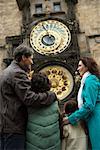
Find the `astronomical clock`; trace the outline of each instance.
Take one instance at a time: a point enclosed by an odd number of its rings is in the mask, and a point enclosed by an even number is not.
[[[58,58],[58,63],[55,61],[55,58],[57,58],[57,54],[59,54],[59,55],[63,52],[70,46],[71,40],[71,33],[68,27],[62,22],[58,20],[52,19],[48,19],[39,22],[33,26],[30,35],[30,44],[34,51],[35,51],[38,53],[43,56],[43,60],[47,59],[46,56],[48,56],[48,60],[46,62],[46,66],[44,60],[44,65],[39,67],[40,68],[39,70],[40,72],[44,72],[47,75],[51,82],[51,91],[54,91],[56,94],[58,99],[61,101],[67,97],[68,96],[69,96],[73,89],[74,84],[74,80],[70,70],[67,69],[67,65],[66,65],[63,63],[59,63],[60,62]],[[48,63],[50,58],[52,58],[52,56],[56,56],[52,59],[51,63]]]

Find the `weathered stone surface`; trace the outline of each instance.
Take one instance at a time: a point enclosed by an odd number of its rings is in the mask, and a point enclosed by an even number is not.
[[[87,54],[88,55],[89,51],[92,56],[92,58],[93,56],[99,65],[100,65],[100,47],[98,47],[98,42],[100,45],[100,0],[79,0],[77,5],[76,6],[76,15],[77,19],[79,22],[80,33],[78,37],[79,41],[80,52],[83,53]],[[86,52],[83,51],[87,50],[86,51]]]
[[[76,11],[77,19],[79,20],[80,30],[81,32],[85,32],[86,37],[87,36],[96,35],[100,34],[100,1],[98,0],[79,0],[79,1],[76,7]]]
[[[3,59],[7,57],[7,51],[1,48],[0,49],[0,71],[6,67],[5,63],[3,63]]]
[[[95,45],[91,48],[91,52],[94,58],[98,64],[99,66],[100,64],[100,43],[99,43]]]
[[[19,35],[21,31],[22,18],[21,13],[18,8],[16,1],[17,0],[0,0],[0,47],[4,46],[5,44],[5,37],[8,36]],[[6,58],[7,56],[7,52],[5,48],[5,50],[1,48],[0,49],[0,70],[4,68],[3,58]]]
[[[0,46],[2,41],[3,44],[5,40],[6,35],[7,36],[19,35],[20,34],[20,30],[22,21],[21,13],[18,8],[17,4],[15,0],[0,0]]]

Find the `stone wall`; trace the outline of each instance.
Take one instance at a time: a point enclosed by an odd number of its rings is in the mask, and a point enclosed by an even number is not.
[[[78,35],[78,40],[81,53],[81,55],[89,55],[91,54],[95,59],[100,66],[100,0],[78,0],[78,2],[76,5],[76,17],[79,23],[79,27],[80,31]],[[17,5],[16,0],[0,0],[0,70],[4,69],[3,68],[3,58],[5,58],[8,54],[5,44],[5,37],[7,36],[20,35],[21,31],[22,19],[22,13],[19,9]]]
[[[76,15],[77,19],[79,22],[80,34],[78,35],[78,39],[81,52],[81,54],[89,55],[88,54],[90,53],[96,60],[99,65],[100,65],[100,1],[98,0],[79,0],[78,4],[76,6]]]
[[[4,65],[3,62],[3,58],[7,57],[7,51],[5,45],[5,38],[6,36],[10,36],[19,35],[21,31],[22,17],[20,16],[22,16],[20,11],[19,10],[17,5],[16,0],[0,0],[0,70],[2,69]]]
[[[0,23],[1,21],[0,26],[0,45],[4,44],[5,42],[5,37],[8,36],[18,35],[20,34],[21,24],[22,19],[21,18],[21,13],[18,8],[16,1],[17,0],[0,0],[0,21],[1,19]]]

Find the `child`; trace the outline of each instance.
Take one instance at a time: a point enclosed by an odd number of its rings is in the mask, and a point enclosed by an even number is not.
[[[34,108],[34,111],[31,107],[28,111],[28,120],[26,134],[26,150],[60,150],[61,148],[60,135],[59,122],[59,118],[58,105],[57,101],[52,104],[52,105],[42,108],[38,109],[39,108]],[[37,93],[49,91],[51,86],[50,82],[48,78],[45,74],[41,73],[34,73],[31,80],[32,85],[31,86],[33,91]]]
[[[88,145],[87,141],[87,137],[85,132],[80,122],[79,122],[74,126],[70,125],[72,124],[64,125],[63,128],[63,135],[64,139],[62,141],[62,150],[88,150],[87,144]],[[74,100],[70,100],[66,102],[64,106],[65,114],[66,115],[68,116],[76,110],[78,109],[78,106],[76,101]]]

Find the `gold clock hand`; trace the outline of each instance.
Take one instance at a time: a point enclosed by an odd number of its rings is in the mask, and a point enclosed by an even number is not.
[[[44,25],[42,23],[42,25],[44,29],[44,31],[45,29],[48,34],[48,31]]]
[[[44,29],[47,33],[47,34],[51,39],[51,35],[48,31],[46,27],[42,24],[42,25]]]

